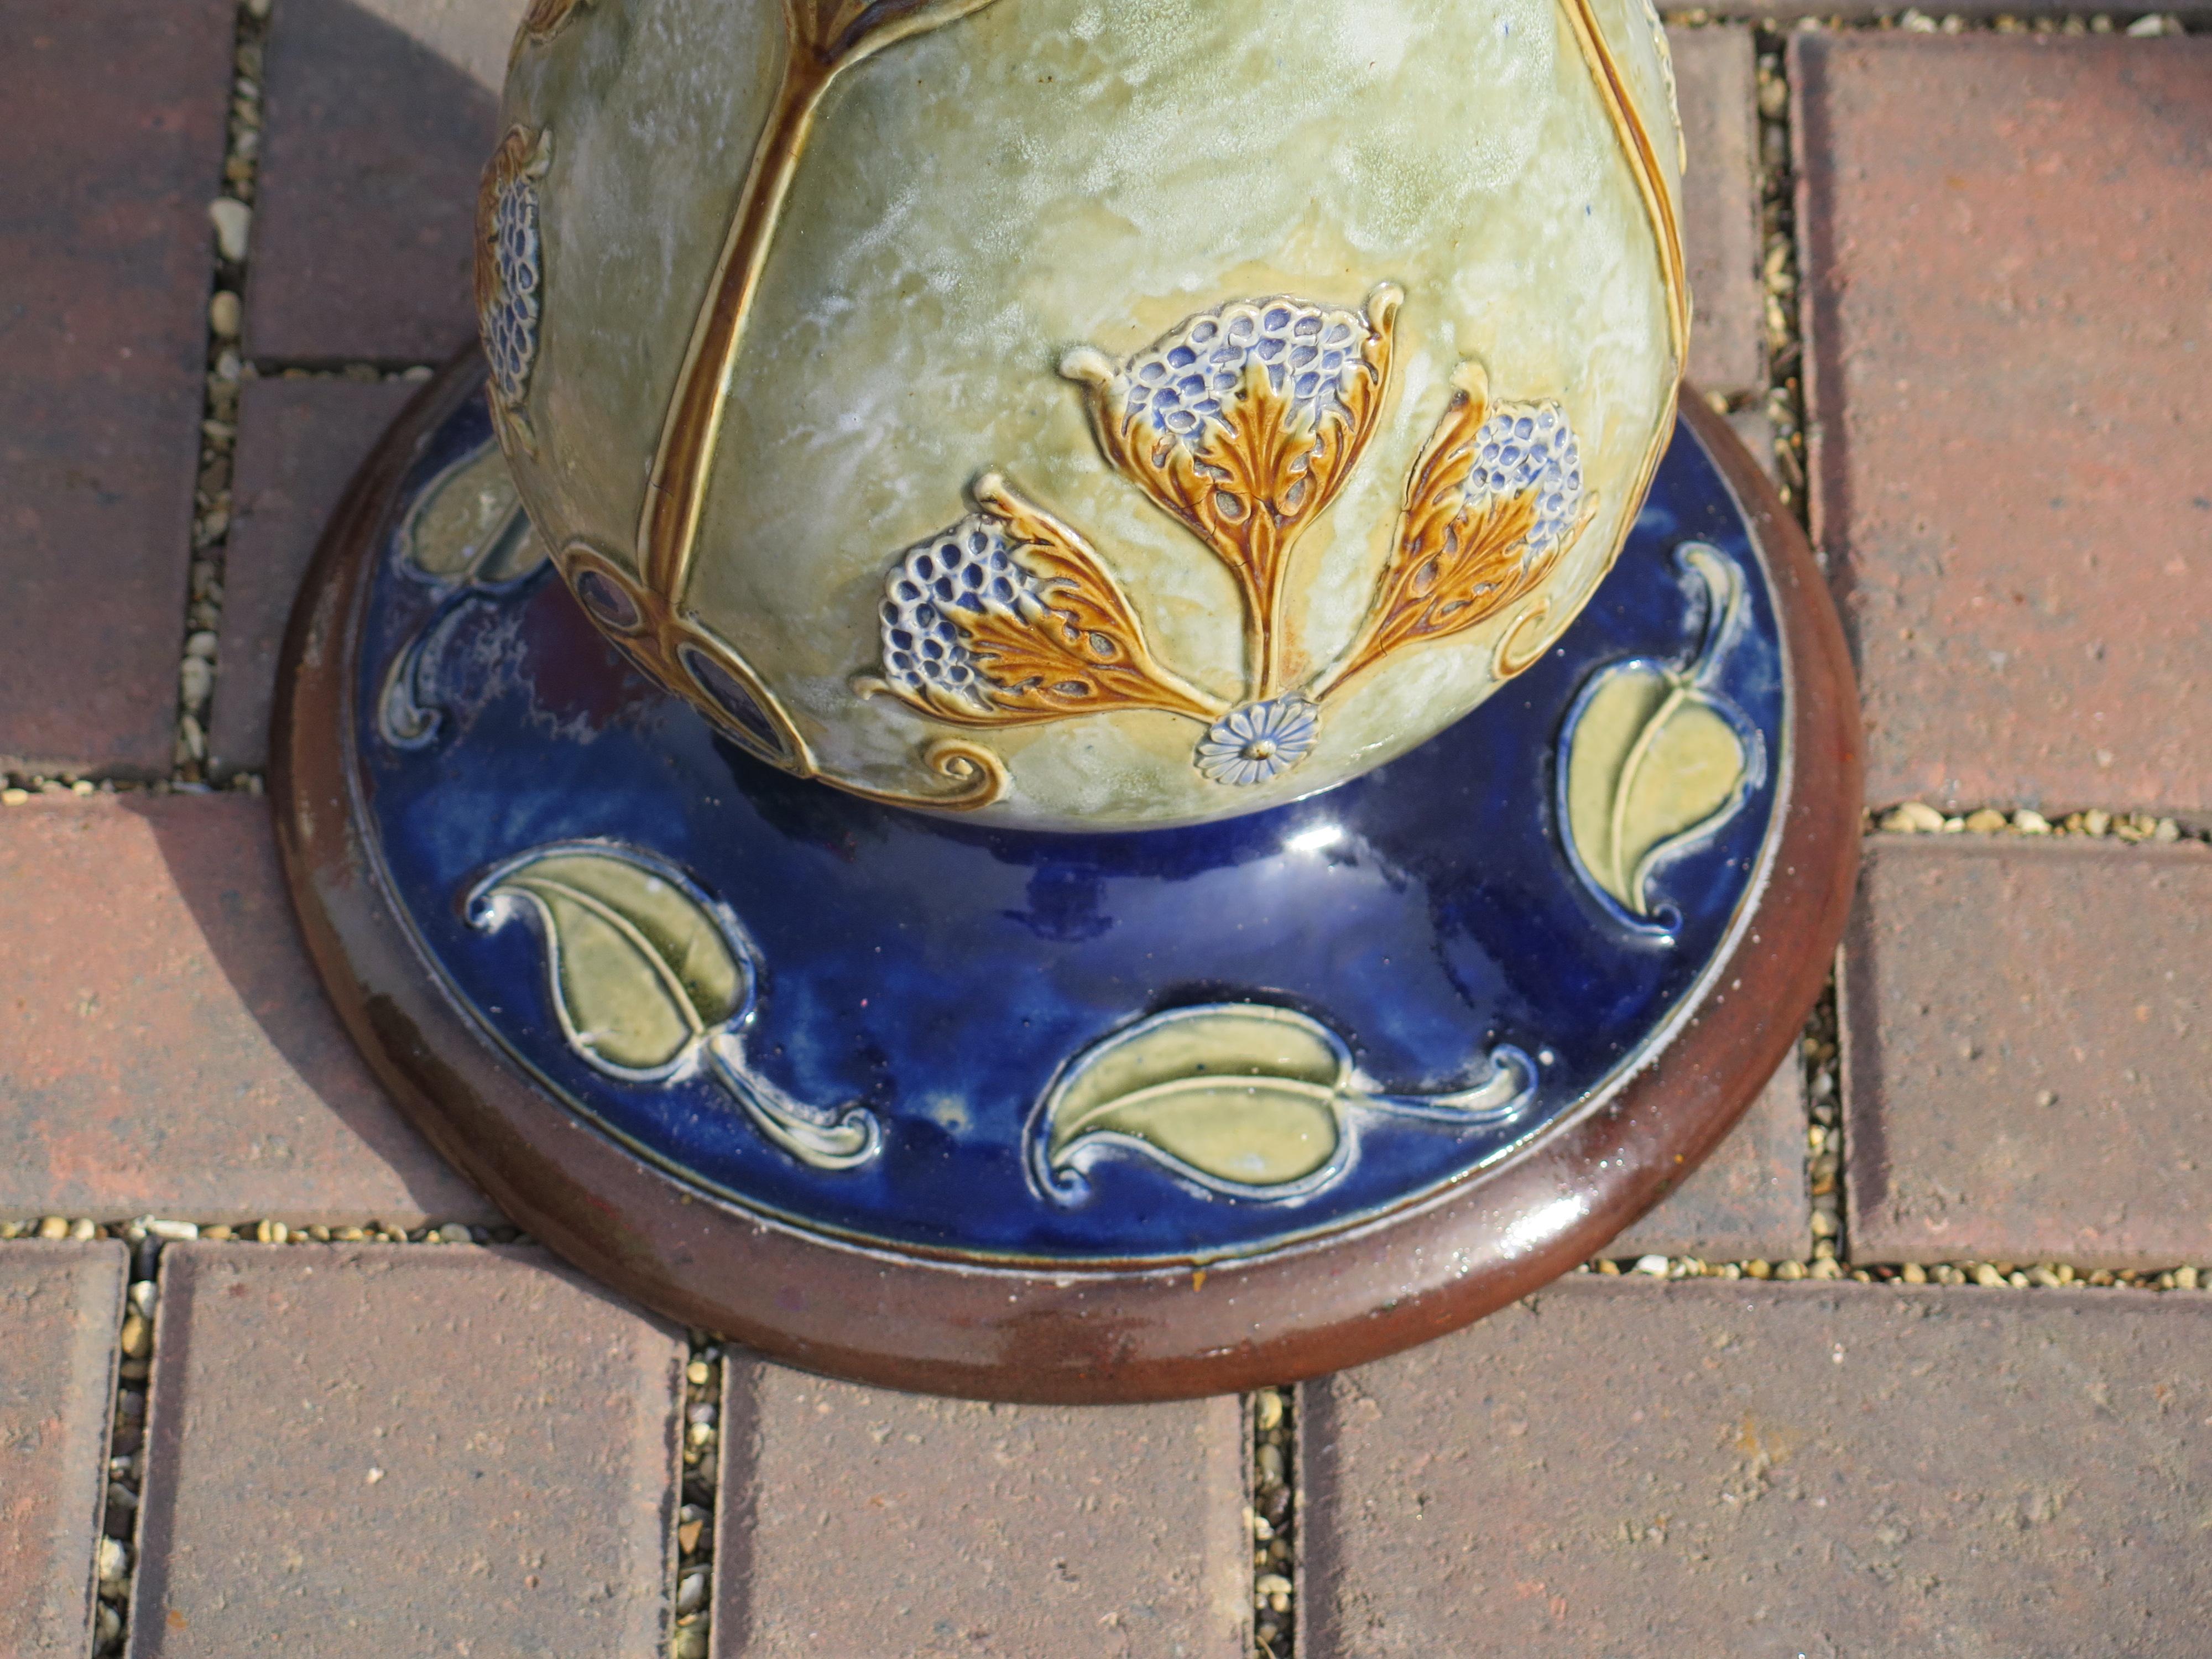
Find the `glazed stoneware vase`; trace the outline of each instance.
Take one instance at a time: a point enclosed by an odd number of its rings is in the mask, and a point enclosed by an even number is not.
[[[1691,1171],[1789,1056],[1844,920],[1858,822],[1854,700],[1836,621],[1802,536],[1719,416],[1678,392],[1690,312],[1678,226],[1681,148],[1664,32],[1636,0],[536,0],[520,33],[479,206],[476,284],[484,348],[451,364],[387,434],[336,518],[296,609],[278,696],[280,835],[312,948],[362,1048],[424,1132],[532,1234],[652,1306],[805,1366],[899,1386],[1024,1400],[1127,1400],[1244,1388],[1357,1363],[1474,1318],[1589,1256]]]
[[[1572,622],[1618,556],[1670,432],[1688,310],[1677,222],[1679,135],[1663,35],[1637,0],[672,0],[641,4],[539,5],[518,43],[503,106],[507,133],[483,185],[477,289],[501,443],[530,516],[583,605],[648,672],[774,765],[876,798],[1036,829],[1143,828],[1223,818],[1313,793],[1389,760],[1460,718],[1528,665]]]

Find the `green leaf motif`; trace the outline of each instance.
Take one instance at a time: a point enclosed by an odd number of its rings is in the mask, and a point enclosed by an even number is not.
[[[599,842],[565,842],[540,847],[493,870],[467,892],[461,908],[471,925],[494,932],[519,913],[534,916],[546,949],[550,994],[563,1035],[574,1051],[594,1069],[625,1082],[665,1085],[684,1079],[695,1062],[775,1146],[816,1170],[842,1172],[860,1168],[880,1154],[884,1139],[876,1115],[857,1103],[825,1110],[796,1099],[750,1067],[743,1031],[755,1012],[757,973],[739,933],[683,874],[650,854]]]
[[[750,994],[750,976],[704,904],[678,884],[634,859],[610,850],[568,846],[527,855],[492,875],[471,896],[470,912],[502,899],[533,908],[544,928],[553,995],[565,1034],[578,1053],[603,1072],[630,1080],[662,1078],[683,1066],[707,1036],[743,1012]]]
[[[1352,1060],[1340,1041],[1328,1029],[1291,1010],[1231,1003],[1175,1010],[1117,1033],[1076,1059],[1048,1096],[1043,1109],[1044,1159],[1053,1184],[1108,1146],[1139,1151],[1209,1188],[1235,1194],[1275,1197],[1310,1189],[1331,1174],[1342,1143]]]
[[[522,507],[504,457],[495,443],[489,441],[448,465],[426,486],[409,510],[398,535],[398,567],[439,594],[437,605],[401,645],[388,665],[377,704],[380,732],[389,745],[402,749],[421,748],[432,740],[442,722],[434,686],[441,656],[463,609],[472,601],[495,599],[514,589],[547,565],[547,552]]]
[[[1594,881],[1624,908],[1639,917],[1652,914],[1647,884],[1652,866],[1679,842],[1708,824],[1733,802],[1747,767],[1744,744],[1733,726],[1702,695],[1664,671],[1637,667],[1618,670],[1596,687],[1584,711],[1568,762],[1568,821],[1585,868]]]
[[[449,466],[426,488],[407,515],[400,534],[401,559],[421,577],[441,584],[499,586],[530,574],[547,556],[523,510],[504,457],[496,444],[489,441]]]
[[[1692,662],[1681,667],[1636,659],[1601,671],[1578,699],[1565,731],[1560,793],[1564,830],[1578,872],[1634,925],[1650,921],[1657,913],[1650,890],[1653,872],[1667,860],[1721,826],[1741,806],[1759,763],[1758,740],[1746,715],[1708,685],[1735,632],[1741,599],[1741,573],[1714,549],[1693,543],[1682,550],[1681,563],[1707,586],[1705,641]]]

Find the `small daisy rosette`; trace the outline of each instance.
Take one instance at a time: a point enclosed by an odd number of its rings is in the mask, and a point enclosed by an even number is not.
[[[1295,693],[1237,708],[1215,724],[1197,747],[1194,761],[1200,772],[1212,783],[1241,787],[1268,781],[1297,765],[1312,750],[1318,738],[1319,710],[1302,694]]]

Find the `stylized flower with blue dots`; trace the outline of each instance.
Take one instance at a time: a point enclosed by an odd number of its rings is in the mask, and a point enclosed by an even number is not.
[[[1585,487],[1578,444],[1567,415],[1557,402],[1491,404],[1484,371],[1469,362],[1454,376],[1452,397],[1412,473],[1394,552],[1382,571],[1366,623],[1354,644],[1322,678],[1315,695],[1322,698],[1410,646],[1457,638],[1528,603],[1547,608],[1542,591],[1590,521],[1597,503]],[[1528,655],[1509,668],[1501,641],[1491,660],[1502,678],[1520,672],[1535,659]],[[1541,613],[1522,607],[1517,626]]]
[[[1363,352],[1372,334],[1368,319],[1356,312],[1280,298],[1230,305],[1197,316],[1121,366],[1114,387],[1125,422],[1143,422],[1159,436],[1194,450],[1208,428],[1227,434],[1232,428],[1227,410],[1255,368],[1264,374],[1270,387],[1312,426],[1352,419],[1346,398],[1348,381],[1368,372]]]
[[[1559,404],[1548,402],[1539,404],[1506,404],[1492,408],[1475,436],[1474,465],[1466,483],[1466,506],[1478,514],[1495,502],[1534,495],[1534,522],[1526,539],[1530,554],[1540,556],[1577,527],[1583,507],[1583,471],[1577,438]]]
[[[1107,460],[1192,532],[1225,564],[1240,589],[1249,638],[1248,698],[1263,702],[1285,690],[1288,667],[1282,635],[1288,576],[1299,541],[1349,482],[1377,427],[1389,387],[1401,290],[1383,283],[1359,311],[1280,295],[1230,302],[1191,317],[1150,346],[1120,362],[1090,346],[1066,353],[1060,372],[1088,388],[1093,424]]]
[[[520,416],[538,354],[544,283],[538,181],[550,164],[550,137],[518,127],[510,131],[486,169],[479,199],[475,281],[480,327],[497,408],[510,416]]]
[[[1133,603],[1080,532],[988,474],[975,485],[975,512],[896,557],[879,609],[881,674],[855,677],[861,695],[893,694],[924,716],[959,726],[1008,727],[1105,713],[1164,712],[1204,726],[1192,761],[1204,779],[1231,788],[1267,782],[1300,763],[1317,745],[1324,701],[1401,649],[1462,636],[1505,615],[1505,638],[1492,641],[1493,672],[1509,678],[1503,646],[1550,601],[1543,591],[1595,514],[1575,431],[1560,402],[1491,404],[1486,375],[1472,359],[1460,363],[1447,404],[1408,478],[1396,536],[1359,635],[1328,666],[1295,682],[1304,665],[1284,646],[1285,622],[1301,585],[1293,557],[1301,536],[1328,510],[1362,460],[1389,399],[1401,289],[1383,283],[1359,310],[1280,295],[1228,302],[1195,315],[1126,359],[1084,345],[1063,356],[1060,373],[1084,386],[1103,459],[1216,555],[1238,585],[1245,624],[1244,681],[1237,701],[1182,678],[1150,653]]]
[[[1296,693],[1237,708],[1216,723],[1197,748],[1195,761],[1200,770],[1210,781],[1242,787],[1267,781],[1296,765],[1311,751],[1317,739],[1319,718],[1315,704]]]
[[[991,707],[988,684],[977,667],[960,619],[991,610],[1031,623],[1046,610],[1035,578],[1013,560],[1002,523],[979,512],[903,554],[887,583],[880,610],[882,660],[887,679],[896,687],[919,696],[933,690],[986,713]]]

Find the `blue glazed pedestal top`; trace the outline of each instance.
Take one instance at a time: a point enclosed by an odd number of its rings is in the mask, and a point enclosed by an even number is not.
[[[1465,720],[1386,768],[1290,806],[1200,828],[1090,836],[993,830],[869,803],[763,764],[629,666],[541,562],[488,545],[465,571],[428,571],[410,544],[428,496],[492,441],[485,406],[471,397],[422,449],[370,582],[354,700],[363,832],[422,954],[453,998],[542,1090],[688,1184],[803,1230],[910,1253],[1074,1265],[1231,1258],[1341,1229],[1438,1192],[1622,1081],[1665,1040],[1723,953],[1763,881],[1789,763],[1784,666],[1769,579],[1735,498],[1692,430],[1680,428],[1619,564],[1554,649]],[[602,1003],[576,974],[643,975],[678,1047],[594,1026]],[[1577,812],[1571,784],[1584,775],[1617,784],[1614,817]]]

